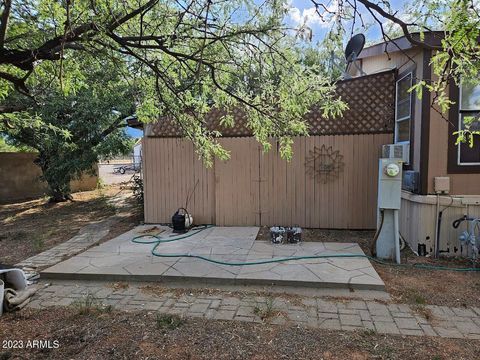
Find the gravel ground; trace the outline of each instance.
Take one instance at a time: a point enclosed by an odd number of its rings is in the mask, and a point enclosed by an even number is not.
[[[8,314],[0,319],[0,340],[3,346],[0,350],[0,359],[167,359],[372,359],[478,359],[480,341],[436,338],[380,335],[370,331],[348,332],[257,324],[196,319],[182,319],[158,315],[151,312],[109,312],[81,307],[72,307],[41,311],[29,310],[16,314]],[[44,349],[27,348],[29,340],[49,340],[52,348],[58,340],[58,348]],[[9,340],[17,340],[17,344],[23,343],[23,349],[8,348]]]
[[[115,167],[119,167],[121,165],[130,165],[132,164],[127,164],[122,163],[122,164],[98,164],[99,172],[99,176],[105,185],[119,184],[127,182],[131,179],[134,173],[133,171],[127,171],[125,174],[115,173],[113,171]]]

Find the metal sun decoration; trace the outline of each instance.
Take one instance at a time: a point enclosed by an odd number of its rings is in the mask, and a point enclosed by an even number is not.
[[[334,151],[332,146],[327,147],[324,143],[320,148],[315,146],[313,150],[310,150],[305,162],[306,170],[306,174],[311,176],[324,183],[324,184],[337,178],[344,168],[343,155],[340,154],[338,150]]]

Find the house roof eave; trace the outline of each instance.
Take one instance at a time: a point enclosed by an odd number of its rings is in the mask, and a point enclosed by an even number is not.
[[[369,57],[376,56],[388,53],[393,53],[399,51],[403,51],[407,50],[420,47],[411,43],[405,36],[401,36],[390,41],[385,41],[365,48],[358,57],[358,59],[364,59]],[[434,31],[430,32],[425,32],[422,40],[420,32],[412,33],[413,38],[419,41],[422,41],[429,45],[433,46],[437,46],[441,45],[441,41],[444,36],[444,32],[440,31]]]

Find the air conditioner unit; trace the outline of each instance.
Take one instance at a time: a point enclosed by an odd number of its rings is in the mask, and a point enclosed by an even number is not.
[[[409,161],[409,144],[390,144],[386,145],[382,145],[382,158],[397,159],[401,159],[404,163],[408,163]]]
[[[418,191],[419,185],[419,172],[415,171],[408,170],[403,172],[402,185],[402,189],[405,190],[415,193],[419,192]]]

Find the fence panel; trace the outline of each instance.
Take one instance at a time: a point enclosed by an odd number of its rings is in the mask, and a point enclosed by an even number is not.
[[[190,196],[188,207],[197,223],[213,223],[226,226],[265,225],[297,225],[311,228],[372,229],[376,226],[377,168],[381,145],[391,143],[392,134],[363,134],[359,135],[339,135],[300,137],[295,139],[293,160],[288,163],[280,158],[276,142],[272,141],[272,150],[264,154],[254,137],[226,138],[221,140],[223,146],[231,152],[231,159],[227,161],[216,160],[212,169],[206,169],[195,153],[192,145],[186,140],[170,138],[145,138],[145,210],[146,222],[169,222],[172,215],[177,208],[185,205],[186,198]]]

